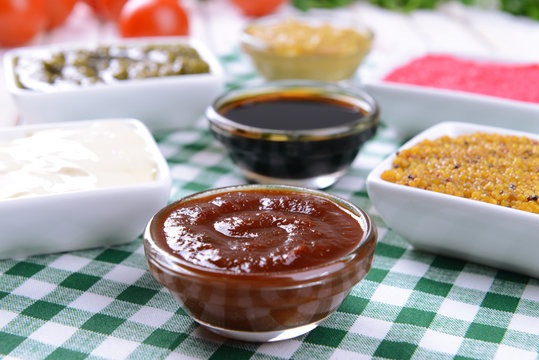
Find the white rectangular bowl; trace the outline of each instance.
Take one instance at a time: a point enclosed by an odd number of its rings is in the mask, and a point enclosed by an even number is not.
[[[59,44],[13,49],[4,54],[4,69],[7,89],[12,96],[19,112],[21,122],[27,124],[103,118],[135,118],[141,120],[153,132],[180,129],[192,123],[202,115],[205,109],[222,90],[224,85],[224,76],[222,67],[217,59],[203,43],[192,38],[184,37],[159,37],[155,38],[122,39],[92,44]],[[186,44],[194,48],[209,65],[211,73],[160,77],[119,81],[114,84],[99,84],[68,89],[59,89],[55,91],[38,91],[20,88],[17,84],[14,69],[14,58],[31,54],[69,49],[94,48],[98,45],[105,45],[154,44],[172,43]]]
[[[368,176],[366,186],[373,205],[390,228],[406,239],[417,249],[455,257],[529,275],[535,277],[539,277],[539,215],[523,211],[408,186],[393,183],[381,179],[381,174],[391,167],[396,154],[393,154],[380,163]],[[401,147],[398,151],[408,148],[425,139],[435,139],[443,135],[456,136],[473,133],[479,131],[492,133],[520,135],[539,140],[539,135],[500,128],[467,123],[445,122],[434,126],[417,135]]]
[[[0,244],[0,258],[7,258],[77,250],[121,244],[135,240],[142,232],[146,224],[153,215],[168,202],[171,185],[171,177],[168,165],[159,150],[150,132],[140,121],[130,119],[106,120],[126,123],[143,136],[156,163],[157,173],[153,181],[139,184],[19,198],[0,200],[0,226],[2,234]],[[78,122],[20,126],[0,129],[0,139],[4,140],[23,137],[30,131],[45,128],[87,126],[87,121]]]
[[[382,80],[390,71],[383,71],[386,73],[376,75],[365,81],[364,87],[379,103],[381,110],[380,117],[382,121],[394,129],[403,137],[410,137],[440,122],[463,121],[483,125],[493,126],[535,133],[539,133],[539,104],[532,103],[466,92],[390,82]],[[472,58],[470,59],[497,61],[501,63],[509,63],[507,59],[486,59]],[[399,65],[404,65],[409,59]]]

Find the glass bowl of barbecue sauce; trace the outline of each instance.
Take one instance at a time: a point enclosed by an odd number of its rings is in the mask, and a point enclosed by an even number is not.
[[[238,340],[262,342],[283,340],[299,336],[313,329],[340,306],[352,288],[366,276],[372,264],[377,238],[377,231],[374,223],[365,212],[350,202],[319,190],[281,185],[250,184],[208,190],[188,196],[164,207],[149,221],[144,234],[144,247],[151,274],[166,288],[193,319],[215,333]]]
[[[330,186],[344,175],[358,153],[363,144],[373,136],[377,130],[379,110],[377,103],[369,94],[358,88],[341,84],[306,80],[282,80],[230,90],[216,100],[206,111],[212,133],[225,147],[233,161],[247,179],[253,182],[265,184],[282,184],[323,189]]]

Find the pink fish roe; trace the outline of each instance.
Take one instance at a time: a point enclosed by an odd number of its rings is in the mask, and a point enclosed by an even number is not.
[[[482,62],[458,58],[450,55],[427,55],[413,60],[407,64],[394,70],[383,79],[386,81],[424,86],[468,92],[534,103],[539,103],[539,64],[514,64],[490,62]]]

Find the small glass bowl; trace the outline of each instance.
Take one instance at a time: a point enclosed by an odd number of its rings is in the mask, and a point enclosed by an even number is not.
[[[212,331],[223,336],[240,340],[262,342],[283,340],[299,336],[313,329],[338,308],[353,287],[366,276],[372,264],[377,238],[377,231],[374,223],[364,211],[350,202],[333,195],[317,190],[279,185],[263,185],[249,184],[208,190],[188,196],[164,208],[151,219],[146,228],[144,236],[144,248],[150,271],[155,278],[170,291],[173,296],[188,314],[197,322]],[[296,270],[256,273],[239,273],[228,270],[214,269],[198,266],[172,255],[157,245],[156,238],[163,235],[163,227],[155,225],[163,220],[156,220],[164,213],[181,203],[211,195],[228,193],[232,191],[253,190],[263,190],[274,189],[326,198],[348,211],[355,217],[363,230],[363,235],[357,247],[346,255],[328,263]]]
[[[323,81],[337,81],[351,78],[355,73],[358,67],[370,51],[374,36],[372,31],[351,17],[335,14],[328,15],[312,14],[308,13],[304,15],[282,16],[274,15],[256,19],[243,30],[241,37],[241,46],[243,51],[249,55],[259,73],[268,80],[291,79],[307,79]]]
[[[297,186],[303,186],[322,189],[330,186],[346,173],[364,143],[375,135],[378,125],[379,108],[376,101],[367,93],[360,89],[342,84],[321,82],[306,80],[282,80],[230,90],[216,100],[206,111],[212,133],[224,146],[232,159],[247,179],[254,182],[266,184],[283,184]],[[361,109],[362,115],[355,120],[344,125],[302,130],[284,130],[250,126],[236,122],[221,114],[222,110],[234,103],[256,98],[262,96],[276,96],[280,94],[295,94],[299,96],[315,97],[330,100],[338,100]]]

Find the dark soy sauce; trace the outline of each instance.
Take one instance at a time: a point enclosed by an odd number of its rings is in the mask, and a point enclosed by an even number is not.
[[[280,130],[310,130],[344,125],[352,123],[364,116],[363,111],[360,107],[338,99],[304,94],[282,94],[262,95],[241,100],[223,106],[219,112],[229,119],[237,123],[258,128]]]
[[[352,103],[337,98],[295,91],[252,96],[248,98],[240,99],[224,105],[218,110],[220,114],[237,124],[245,125],[262,129],[263,136],[262,137],[259,129],[257,135],[246,130],[236,131],[232,133],[223,132],[215,126],[210,127],[215,137],[225,145],[234,161],[237,165],[254,173],[270,177],[286,179],[305,179],[338,172],[346,168],[354,159],[363,143],[372,137],[376,130],[376,125],[357,130],[354,125],[366,117],[367,111]],[[294,132],[342,126],[343,124],[351,128],[339,135],[294,136]],[[280,135],[274,134],[275,130],[284,131]]]

